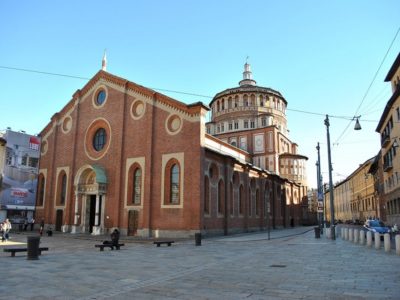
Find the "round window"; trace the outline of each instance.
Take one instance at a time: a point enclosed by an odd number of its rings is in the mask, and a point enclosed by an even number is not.
[[[100,90],[97,95],[96,102],[98,105],[102,105],[105,101],[106,97],[106,92],[104,90]]]
[[[93,139],[93,148],[97,151],[101,151],[104,147],[107,141],[107,139],[106,130],[103,128],[99,128],[95,133]]]

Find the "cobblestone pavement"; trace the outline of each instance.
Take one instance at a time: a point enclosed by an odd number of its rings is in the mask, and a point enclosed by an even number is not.
[[[93,237],[82,235],[56,234],[51,237],[43,236],[40,245],[51,249],[43,253],[39,260],[27,260],[26,253],[17,253],[15,258],[2,251],[5,245],[0,244],[0,266],[2,274],[0,282],[0,299],[220,299],[400,299],[400,256],[353,243],[339,239],[333,241],[325,238],[315,239],[312,227],[299,227],[292,229],[275,230],[271,232],[271,240],[267,240],[267,233],[255,233],[203,239],[202,246],[195,246],[194,240],[179,240],[170,247],[165,246],[157,247],[149,240],[124,239],[125,246],[119,251],[105,249],[103,253],[93,246],[105,237]],[[25,234],[12,234],[11,243],[25,243],[27,239]]]

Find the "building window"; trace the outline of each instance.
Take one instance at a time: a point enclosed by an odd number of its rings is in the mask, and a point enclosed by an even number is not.
[[[96,102],[98,105],[102,105],[104,102],[106,98],[106,92],[104,90],[100,90],[97,95],[96,100]]]
[[[252,214],[252,193],[251,188],[249,188],[248,199],[248,216],[250,216],[251,218]]]
[[[262,121],[262,127],[266,127],[266,118],[262,118],[261,123]]]
[[[171,159],[167,164],[165,170],[165,197],[166,195],[165,203],[168,205],[179,205],[180,203],[180,184],[181,186],[180,177],[180,167],[178,162],[174,159]]]
[[[134,170],[133,177],[133,188],[132,199],[132,203],[137,205],[141,203],[141,188],[142,176],[142,172],[140,167],[138,167]]]
[[[244,121],[244,128],[248,128],[248,121],[246,121],[248,120]]]
[[[223,215],[224,213],[224,199],[225,195],[224,184],[223,180],[220,180],[218,184],[218,214]]]
[[[45,178],[43,174],[40,174],[38,180],[38,193],[37,202],[37,206],[43,206],[44,201],[45,187]]]
[[[244,209],[244,190],[243,185],[241,185],[239,191],[239,201],[238,205],[239,209],[239,215],[243,215]]]
[[[238,129],[239,127],[238,122],[235,122],[234,125],[234,129]]]
[[[250,122],[250,127],[253,128],[255,128],[255,122],[253,121]]]
[[[224,132],[224,124],[221,124],[221,132]]]
[[[58,178],[59,178],[58,183],[58,205],[65,205],[66,198],[67,182],[67,176],[65,172],[66,171],[61,171]]]
[[[229,195],[230,199],[229,204],[230,202],[230,208],[231,216],[235,215],[234,214],[234,201],[233,186],[232,182],[230,182],[229,191]]]
[[[26,153],[23,157],[22,155],[21,165],[26,166],[27,164],[28,159],[28,155]]]
[[[106,138],[107,138],[105,129],[103,128],[101,128],[97,130],[93,138],[93,146],[96,151],[101,151],[104,147],[106,143]]]
[[[28,163],[29,166],[35,168],[39,165],[38,164],[39,159],[34,157],[30,157]]]
[[[234,124],[230,123],[228,125],[229,130],[232,130],[233,129],[233,125]]]
[[[209,179],[206,175],[205,177],[204,182],[205,193],[204,200],[204,212],[205,214],[209,214],[210,213],[209,208],[209,203],[210,199],[209,194]]]

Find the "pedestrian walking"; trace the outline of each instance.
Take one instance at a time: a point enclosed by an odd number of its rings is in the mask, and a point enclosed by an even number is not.
[[[27,217],[24,221],[24,231],[27,231],[28,224],[28,220]]]
[[[0,225],[0,231],[2,242],[6,241],[5,240],[5,227],[4,222],[1,222]]]
[[[32,217],[30,221],[30,230],[33,231],[35,222],[35,219]]]
[[[40,235],[42,236],[44,228],[44,219],[42,219],[40,223]]]
[[[9,233],[12,227],[11,223],[8,218],[3,222],[3,234],[4,240],[3,239],[2,237],[3,242],[4,241],[8,241],[9,237]]]

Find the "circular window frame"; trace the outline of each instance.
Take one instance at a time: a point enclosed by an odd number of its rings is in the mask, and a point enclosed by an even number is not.
[[[66,116],[68,117],[65,117],[62,123],[61,128],[63,133],[65,134],[70,132],[72,128],[72,117],[70,116]],[[70,122],[70,127],[68,128],[66,128],[68,124],[66,123]]]
[[[166,120],[165,125],[165,126],[167,133],[171,135],[175,135],[179,133],[181,130],[183,126],[183,120],[179,115],[175,114],[170,114]],[[172,122],[176,119],[178,119],[180,123],[178,128],[175,131],[172,127]]]
[[[146,103],[143,101],[139,99],[138,99],[134,101],[133,101],[130,108],[130,112],[131,116],[134,120],[138,120],[142,118],[144,115],[146,111]],[[139,105],[141,104],[143,105],[143,109],[141,113],[137,114],[136,115],[134,111],[137,106]]]
[[[111,144],[112,137],[111,132],[111,127],[108,121],[102,118],[99,118],[92,121],[88,127],[85,133],[84,151],[89,158],[93,160],[98,160],[102,158],[107,153],[109,148]],[[96,133],[100,128],[104,128],[106,135],[106,142],[103,148],[99,152],[94,148],[93,141],[94,137]]]
[[[44,139],[41,143],[41,154],[42,156],[46,154],[48,150],[48,143],[47,138],[45,141]]]
[[[102,85],[98,86],[93,94],[92,98],[92,102],[93,106],[97,109],[104,107],[108,99],[109,92],[107,87],[105,85]],[[103,103],[101,104],[100,105],[97,101],[98,96],[101,91],[104,91],[105,93],[105,98]]]

